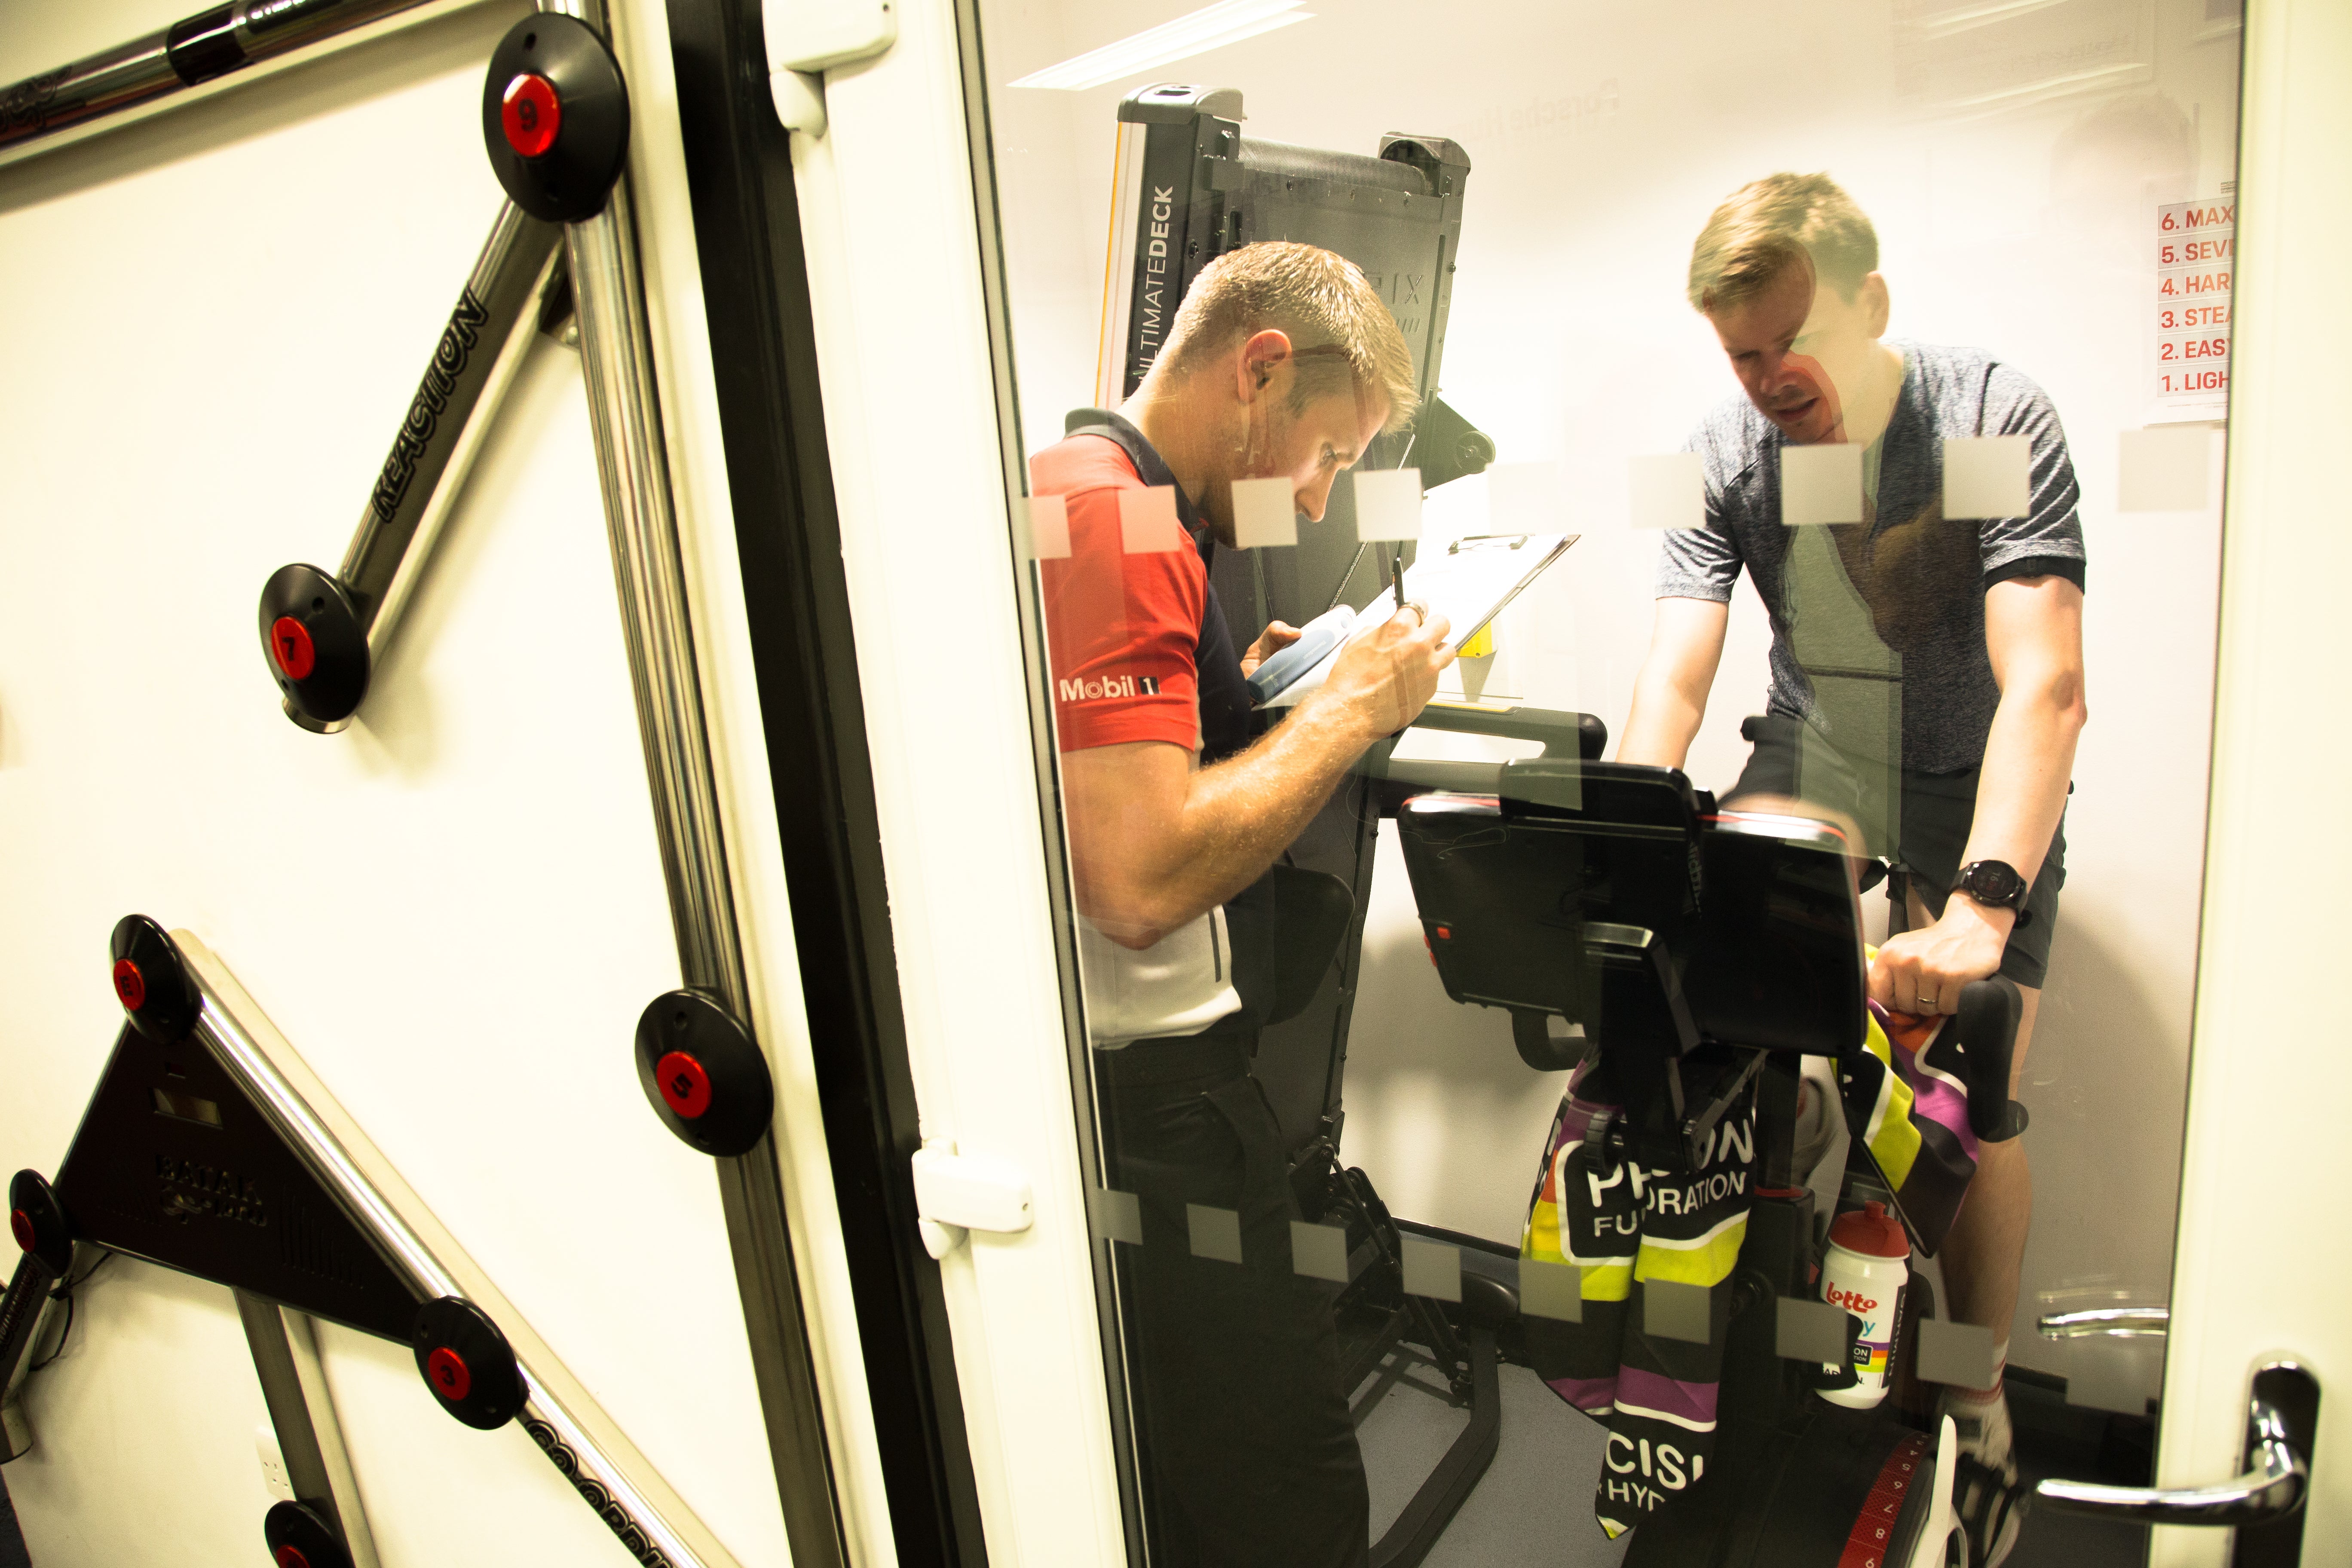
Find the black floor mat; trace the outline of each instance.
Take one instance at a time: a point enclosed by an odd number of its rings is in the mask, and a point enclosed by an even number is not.
[[[2029,1487],[2041,1479],[2056,1477],[2120,1485],[2150,1485],[2154,1433],[2150,1422],[2065,1405],[2063,1387],[2013,1374],[2007,1383],[2021,1479]],[[2138,1568],[2147,1559],[2150,1531],[2146,1527],[2034,1506],[2021,1526],[2016,1548],[2004,1568]]]
[[[0,1471],[0,1568],[30,1568],[30,1556],[7,1493],[5,1471]]]

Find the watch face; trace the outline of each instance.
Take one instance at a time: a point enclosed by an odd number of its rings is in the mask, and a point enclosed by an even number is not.
[[[2006,904],[2013,902],[2024,889],[2023,879],[2013,868],[1999,861],[1980,861],[1970,864],[1964,871],[1961,885],[1970,895],[1989,903]]]

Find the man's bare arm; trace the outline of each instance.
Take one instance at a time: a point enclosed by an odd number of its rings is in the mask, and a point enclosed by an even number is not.
[[[1133,742],[1065,753],[1063,784],[1077,908],[1112,940],[1130,948],[1144,949],[1255,882],[1295,838],[1372,742],[1410,723],[1433,692],[1438,673],[1454,656],[1442,642],[1448,626],[1442,616],[1424,627],[1406,613],[1348,650],[1325,685],[1243,754],[1194,773],[1190,751],[1167,742]]]
[[[1993,858],[2011,865],[2030,882],[2038,876],[2063,811],[2079,733],[2087,719],[2081,631],[2083,593],[2063,577],[2043,576],[2003,581],[1986,592],[1987,647],[2001,695],[1987,742],[1973,822],[1961,864]],[[2016,917],[2011,910],[1989,908],[1957,895],[1935,925],[1890,939],[1872,970],[1871,993],[1885,1005],[1913,1010],[1917,996],[1935,996],[1948,1012],[1957,1005],[1959,986],[1995,973]]]
[[[1710,600],[1670,597],[1657,600],[1652,645],[1636,677],[1631,711],[1617,752],[1620,762],[1681,768],[1703,719],[1708,694],[1724,649],[1729,605]]]

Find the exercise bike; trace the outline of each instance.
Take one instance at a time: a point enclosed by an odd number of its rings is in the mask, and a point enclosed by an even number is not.
[[[1954,1454],[1948,1426],[1930,1432],[1933,1394],[1915,1376],[1916,1344],[1934,1305],[1916,1267],[1893,1352],[1888,1396],[1874,1409],[1849,1409],[1819,1397],[1822,1387],[1853,1384],[1853,1317],[1822,1361],[1818,1278],[1828,1219],[1794,1162],[1801,1060],[1824,1057],[1850,1079],[1869,1028],[1858,879],[1843,838],[1810,819],[1724,813],[1678,771],[1582,761],[1569,736],[1596,724],[1589,717],[1522,714],[1508,733],[1538,718],[1561,731],[1556,755],[1503,764],[1386,764],[1383,772],[1424,932],[1446,992],[1460,1003],[1507,1008],[1521,1057],[1541,1071],[1578,1068],[1618,1109],[1584,1128],[1588,1159],[1636,1163],[1664,1177],[1698,1171],[1717,1126],[1752,1107],[1758,1147],[1745,1237],[1710,1331],[1723,1350],[1712,1463],[1672,1501],[1638,1525],[1625,1562],[1743,1568],[1802,1568],[1847,1563],[1936,1566],[1967,1560],[1949,1508]],[[2006,1098],[2019,996],[1998,977],[1969,988],[1939,1057],[1965,1080],[1969,1129],[1982,1142],[2016,1135],[2023,1122]],[[1933,1254],[1951,1216],[1906,1201],[1861,1139],[1850,1136],[1843,1208],[1875,1199],[1902,1219],[1916,1253]],[[1512,1300],[1507,1345],[1577,1331],[1527,1316]],[[1455,714],[1444,728],[1487,728],[1484,717]]]

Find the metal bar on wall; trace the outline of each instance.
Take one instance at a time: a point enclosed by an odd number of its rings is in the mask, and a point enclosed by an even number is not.
[[[163,29],[0,88],[0,166],[194,100],[225,86],[246,81],[428,16],[458,10],[481,0],[239,0],[185,17]]]
[[[191,932],[174,931],[172,940],[201,1001],[193,1031],[283,1141],[420,1300],[463,1298],[487,1311],[510,1342],[526,1395],[518,1419],[528,1435],[637,1558],[651,1568],[734,1568],[735,1561],[675,1492],[617,1436],[620,1431],[404,1185],[216,958]]]
[[[331,1521],[355,1568],[377,1568],[378,1559],[331,1401],[323,1400],[324,1384],[305,1376],[305,1362],[316,1363],[306,1318],[237,1289],[232,1294],[253,1358],[289,1487],[296,1498]]]
[[[592,422],[639,725],[683,983],[714,995],[750,1033],[751,1007],[702,699],[640,268],[630,178],[625,172],[597,215],[566,226],[565,237]],[[831,1568],[847,1562],[847,1551],[784,1204],[779,1159],[771,1130],[745,1154],[715,1162],[778,1488],[794,1561],[807,1568]],[[601,4],[542,5],[603,27]]]

